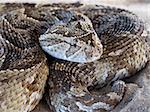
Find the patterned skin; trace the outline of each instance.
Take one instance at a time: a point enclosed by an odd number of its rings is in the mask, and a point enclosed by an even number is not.
[[[144,39],[143,34],[145,30],[143,23],[137,16],[128,11],[121,9],[104,6],[83,6],[80,4],[57,4],[41,5],[37,6],[33,4],[14,4],[9,8],[10,4],[5,4],[2,8],[0,12],[1,17],[0,22],[0,47],[1,45],[0,54],[0,99],[0,111],[8,112],[11,111],[19,111],[24,112],[31,111],[38,103],[42,96],[48,75],[49,74],[46,95],[46,99],[51,110],[58,112],[104,112],[112,110],[122,99],[125,93],[126,84],[120,80],[126,77],[130,77],[145,66],[148,60],[148,47],[149,47]],[[106,85],[111,86],[105,93],[99,91]],[[48,53],[46,58],[41,49]],[[46,62],[48,57],[48,67]]]
[[[57,59],[50,60],[50,75],[48,83],[49,85],[49,89],[47,97],[48,102],[52,110],[58,112],[74,112],[78,111],[93,112],[97,112],[109,111],[113,109],[122,99],[125,92],[126,84],[119,80],[133,75],[140,70],[145,66],[148,60],[148,46],[142,35],[145,30],[143,22],[134,14],[128,11],[121,9],[114,8],[102,6],[84,6],[76,9],[68,9],[71,10],[75,10],[86,15],[91,21],[95,30],[101,41],[103,46],[103,53],[99,60],[88,63],[83,64],[65,61]],[[106,92],[108,93],[101,94],[99,93],[100,89],[106,85],[112,84],[113,82],[112,88]]]
[[[40,21],[48,23],[48,25],[49,29],[44,34],[40,36],[39,41],[44,51],[45,51],[52,56],[61,59],[76,62],[82,63],[95,61],[95,60],[99,59],[102,53],[103,48],[101,42],[96,33],[90,20],[85,16],[80,13],[59,8],[47,7],[40,7],[37,9],[35,9],[27,14],[31,17]]]
[[[44,89],[48,74],[48,68],[45,55],[43,54],[38,44],[28,35],[26,31],[18,30],[15,29],[5,18],[1,18],[0,21],[0,52],[0,100],[0,111],[3,112],[24,112],[32,110],[38,103],[39,101],[42,97],[44,90]]]

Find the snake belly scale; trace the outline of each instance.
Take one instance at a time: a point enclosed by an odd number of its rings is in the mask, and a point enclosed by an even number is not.
[[[45,92],[44,98],[45,97],[51,110],[55,112],[106,112],[112,110],[122,99],[126,90],[126,84],[121,79],[131,76],[143,68],[144,68],[148,60],[148,45],[143,34],[146,30],[144,24],[136,15],[129,11],[122,9],[107,6],[97,5],[83,5],[79,3],[71,4],[63,4],[48,4],[44,5],[26,4],[1,4],[0,9],[0,89],[0,112],[27,112],[33,110],[40,100]],[[107,85],[111,87],[104,93],[98,92]]]

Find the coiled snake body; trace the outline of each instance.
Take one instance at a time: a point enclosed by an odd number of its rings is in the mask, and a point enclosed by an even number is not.
[[[130,12],[122,9],[103,6],[83,6],[80,4],[58,4],[38,6],[34,6],[33,4],[5,4],[1,9],[0,28],[0,47],[0,106],[0,111],[5,112],[22,112],[31,111],[37,104],[41,98],[44,91],[44,88],[47,80],[46,98],[51,110],[59,112],[78,112],[82,111],[91,112],[103,112],[112,110],[121,100],[125,92],[125,83],[119,79],[121,79],[133,75],[144,67],[148,60],[148,46],[143,35],[145,28],[143,23],[137,16]],[[100,94],[99,89],[107,85],[111,85],[113,83],[112,87],[106,93]],[[41,48],[53,57],[47,56],[42,52]],[[7,7],[11,5],[11,9]],[[48,59],[48,66],[47,63],[47,57]]]

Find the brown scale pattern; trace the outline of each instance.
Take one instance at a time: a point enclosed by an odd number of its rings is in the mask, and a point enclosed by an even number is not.
[[[91,63],[83,64],[74,63],[56,59],[51,62],[50,67],[49,87],[49,92],[47,100],[48,100],[50,106],[53,111],[59,111],[74,112],[78,111],[95,112],[101,112],[108,111],[112,109],[120,102],[123,97],[125,91],[125,87],[126,87],[124,83],[119,81],[114,83],[109,92],[101,95],[100,95],[97,90],[95,95],[91,90],[100,88],[106,85],[108,85],[112,82],[133,75],[138,71],[142,69],[146,64],[148,60],[148,55],[147,44],[142,36],[141,36],[144,30],[144,25],[138,17],[130,12],[122,9],[111,8],[109,7],[99,6],[98,10],[93,8],[94,9],[89,10],[89,8],[78,8],[77,10],[87,15],[91,20],[97,33],[102,40],[103,46],[103,53],[100,59]],[[116,17],[119,21],[114,21],[117,23],[113,23],[111,27],[107,26],[108,21],[110,18],[115,20]],[[104,24],[107,28],[106,31],[102,28]],[[93,104],[97,104],[98,107],[94,109]],[[105,31],[99,31],[99,27],[100,28]],[[105,103],[101,105],[97,103]],[[112,27],[114,29],[111,31]]]
[[[100,5],[94,6],[88,5],[90,6],[84,6],[80,8],[76,9],[89,17],[93,24],[93,26],[99,37],[102,41],[102,42],[108,39],[110,41],[111,41],[114,40],[113,35],[129,32],[132,34],[141,35],[143,33],[144,27],[145,27],[143,23],[136,15],[129,11],[122,9],[112,7],[102,6]],[[112,38],[112,40],[111,39],[111,38],[107,38],[105,37],[106,35],[109,36],[111,36]]]
[[[48,72],[47,60],[41,49],[38,44],[28,32],[20,29],[16,29],[15,26],[11,25],[8,21],[8,20],[3,17],[1,17],[0,22],[0,46],[2,51],[0,55],[0,63],[1,61],[0,68],[0,111],[3,112],[25,112],[30,111],[35,108],[35,107],[38,103],[42,97],[48,74],[49,70]],[[32,25],[34,23],[36,21],[32,21]],[[29,23],[24,23],[27,24],[31,24]]]
[[[58,112],[84,112],[82,111],[91,112],[104,112],[109,111],[115,107],[120,102],[124,95],[126,87],[124,81],[115,81],[133,75],[144,67],[148,60],[147,53],[148,55],[147,44],[142,36],[141,36],[144,30],[144,25],[138,17],[130,12],[123,9],[114,8],[103,6],[86,6],[82,7],[82,5],[77,3],[78,4],[53,4],[34,7],[36,4],[13,4],[10,9],[11,4],[7,4],[2,10],[9,9],[0,13],[3,17],[0,21],[0,44],[2,53],[0,55],[0,111],[4,112],[31,111],[37,104],[41,98],[44,91],[44,87],[46,82],[47,76],[49,73],[48,84],[48,89],[46,94],[46,98],[51,110]],[[46,62],[46,56],[42,53],[38,43],[38,36],[44,32],[41,28],[48,28],[41,25],[53,25],[59,22],[58,20],[67,21],[72,17],[72,10],[80,12],[90,18],[99,37],[102,41],[103,45],[103,54],[99,60],[89,63],[81,64],[52,58],[49,62],[49,71]],[[99,89],[106,85],[110,85],[113,81],[114,83],[106,93],[102,94],[99,93]],[[22,12],[12,14],[8,12],[13,10]],[[64,14],[64,9],[69,10]]]
[[[91,106],[95,102],[102,102],[110,105],[111,107],[110,109],[114,108],[114,106],[118,104],[122,98],[125,90],[125,85],[121,82],[113,86],[111,92],[103,95],[95,95],[87,89],[93,90],[95,88],[99,89],[100,88],[107,84],[109,84],[113,81],[128,77],[134,74],[138,71],[144,67],[147,62],[148,58],[146,55],[147,54],[146,47],[147,47],[145,43],[141,38],[140,36],[129,34],[124,34],[122,39],[122,43],[123,49],[122,53],[121,53],[117,55],[107,55],[111,52],[116,51],[121,49],[117,43],[118,42],[114,42],[113,45],[117,47],[113,48],[111,48],[109,44],[103,47],[108,51],[107,47],[112,50],[110,51],[105,53],[105,51],[104,50],[104,54],[100,60],[90,63],[84,64],[80,64],[63,61],[59,60],[55,60],[49,65],[50,67],[49,88],[49,99],[51,100],[52,104],[55,108],[56,110],[54,111],[58,111],[57,108],[64,110],[63,109],[63,108],[58,106],[61,105],[67,105],[66,107],[69,111],[69,106],[73,106],[74,109],[76,105],[78,107],[76,111],[80,110],[78,106],[76,104],[77,101],[81,102],[87,106]],[[77,97],[71,94],[71,99],[66,93],[70,94],[68,93],[73,91],[75,95],[78,95],[85,94],[84,97],[88,97],[88,100],[85,99],[81,97]],[[58,99],[61,98],[55,99],[57,94],[68,97],[63,100],[61,101]],[[100,109],[93,110],[94,112],[98,111],[102,112],[102,110],[106,110],[108,111],[109,109],[102,108]],[[126,42],[128,43],[123,44],[126,40],[127,37],[130,41]],[[53,104],[57,100],[61,103],[59,104]],[[114,96],[112,100],[110,97],[111,93]],[[106,74],[106,78],[104,80],[103,78]],[[129,47],[129,44],[132,40],[132,45],[131,43]],[[106,68],[107,70],[107,75],[105,72]],[[113,94],[115,94],[119,95],[117,97]],[[73,86],[76,89],[72,90]],[[67,102],[64,100],[68,98]],[[120,96],[120,99],[116,99]],[[69,112],[73,112],[73,109],[72,111]],[[116,38],[118,38],[117,35]]]

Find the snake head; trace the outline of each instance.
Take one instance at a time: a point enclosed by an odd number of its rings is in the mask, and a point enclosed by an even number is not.
[[[69,21],[69,22],[57,24],[54,25],[50,28],[42,35],[41,35],[39,39],[42,49],[50,55],[56,58],[69,61],[83,63],[91,62],[96,60],[99,59],[102,54],[102,45],[96,33],[93,28],[91,21],[85,16],[79,13],[75,13],[75,14]]]

